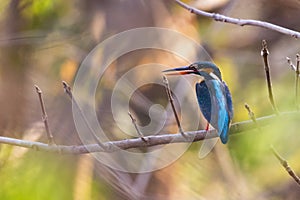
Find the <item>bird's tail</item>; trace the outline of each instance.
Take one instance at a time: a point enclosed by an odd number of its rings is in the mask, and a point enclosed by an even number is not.
[[[228,118],[226,118],[225,121],[224,125],[220,131],[218,132],[218,136],[219,135],[221,140],[223,144],[226,144],[228,140],[228,136],[229,126],[230,122]]]

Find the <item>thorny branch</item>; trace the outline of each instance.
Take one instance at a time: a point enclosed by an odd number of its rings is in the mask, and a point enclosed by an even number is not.
[[[186,4],[179,0],[175,0],[176,3],[185,9],[195,14],[214,19],[216,21],[224,22],[225,23],[229,23],[242,26],[246,26],[246,25],[259,27],[264,28],[282,33],[283,34],[289,35],[295,38],[300,38],[300,32],[296,31],[286,28],[267,22],[257,20],[247,19],[241,19],[230,17],[216,13],[212,13],[200,10]]]

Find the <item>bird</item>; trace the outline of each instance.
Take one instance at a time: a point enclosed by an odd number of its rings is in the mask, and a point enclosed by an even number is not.
[[[207,121],[206,132],[209,128],[210,124],[215,130],[216,128],[217,133],[220,138],[222,143],[225,144],[228,142],[228,135],[230,124],[232,120],[233,116],[233,110],[232,99],[230,91],[226,83],[222,80],[222,76],[220,71],[218,67],[213,63],[208,61],[200,61],[194,63],[187,66],[165,70],[163,72],[167,75],[184,75],[193,74],[202,77],[195,85],[196,94],[199,106],[202,113],[204,117]]]

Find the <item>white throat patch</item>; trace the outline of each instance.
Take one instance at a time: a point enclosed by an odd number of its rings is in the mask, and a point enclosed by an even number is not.
[[[220,79],[216,76],[218,75],[216,75],[212,72],[208,74],[214,79],[220,81]]]

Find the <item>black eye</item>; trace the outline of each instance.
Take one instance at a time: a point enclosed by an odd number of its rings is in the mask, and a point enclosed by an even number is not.
[[[197,71],[197,68],[194,66],[190,66],[191,69],[195,71]]]

